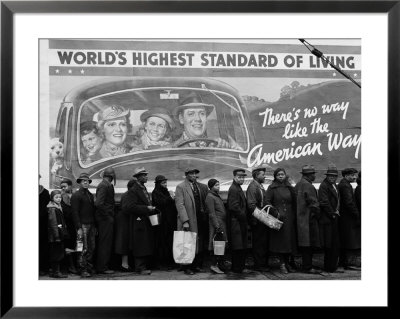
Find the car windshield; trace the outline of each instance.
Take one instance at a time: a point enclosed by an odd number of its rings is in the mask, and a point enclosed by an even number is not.
[[[168,150],[178,151],[182,149],[195,148],[198,152],[205,151],[228,150],[241,153],[247,152],[249,147],[249,136],[242,112],[237,100],[233,95],[223,92],[209,89],[203,85],[201,89],[196,88],[154,87],[117,91],[92,98],[84,102],[79,109],[77,138],[79,159],[82,166],[87,167],[99,161],[105,161],[111,158],[128,156],[135,153],[158,152]]]

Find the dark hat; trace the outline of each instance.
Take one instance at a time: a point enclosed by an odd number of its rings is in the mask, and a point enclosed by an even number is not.
[[[148,110],[141,114],[140,119],[143,123],[144,122],[150,117],[158,117],[162,119],[168,123],[171,129],[174,129],[175,125],[175,124],[170,114],[166,109],[160,107],[156,107],[149,110]]]
[[[162,175],[158,175],[157,177],[156,175],[155,182],[156,183],[157,183],[168,180],[166,177]]]
[[[101,176],[103,177],[107,176],[109,177],[113,177],[115,180],[115,172],[113,168],[109,167],[110,168],[106,168],[102,173]]]
[[[148,173],[144,167],[140,167],[142,168],[137,168],[134,170],[133,177],[135,177],[142,174],[148,174]]]
[[[338,171],[335,165],[333,164],[329,164],[328,166],[327,173],[326,171],[325,175],[333,175],[338,176]]]
[[[54,196],[58,194],[60,194],[61,196],[62,192],[60,190],[57,189],[53,190],[50,194],[50,199],[53,200]]]
[[[211,179],[208,181],[208,185],[209,189],[213,189],[211,188],[215,186],[215,184],[219,183],[219,181],[215,179]]]
[[[192,172],[195,172],[197,175],[200,171],[198,169],[192,168],[187,168],[185,171],[185,175],[187,175]]]
[[[64,177],[61,181],[60,184],[61,185],[63,183],[65,183],[71,186],[72,185],[72,181],[69,179]]]
[[[129,114],[129,110],[125,110],[124,106],[112,105],[99,112],[98,117],[98,121],[105,121],[114,119],[126,116]]]
[[[299,173],[304,174],[310,174],[315,173],[315,169],[313,165],[305,165],[302,167],[302,171]]]
[[[354,174],[358,172],[356,169],[352,168],[347,168],[343,170],[342,171],[342,175],[343,177],[350,174]]]
[[[179,106],[175,107],[173,111],[173,115],[177,118],[178,118],[179,113],[186,109],[191,108],[204,108],[206,111],[207,116],[213,111],[214,107],[214,105],[204,103],[200,95],[198,95],[194,93],[192,93],[185,98],[181,101]]]
[[[264,171],[265,173],[266,169],[265,167],[257,167],[259,168],[255,168],[252,170],[252,174],[259,171]]]
[[[247,176],[247,175],[244,169],[237,169],[233,170],[233,176]]]
[[[82,180],[87,180],[89,181],[89,185],[92,181],[87,173],[81,173],[79,177],[78,177],[76,181],[79,185],[81,181]]]

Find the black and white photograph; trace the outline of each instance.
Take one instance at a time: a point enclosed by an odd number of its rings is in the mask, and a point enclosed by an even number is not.
[[[47,85],[40,85],[39,196],[39,279],[140,280],[144,279],[229,280],[357,280],[361,278],[361,39],[215,39],[211,40],[93,39],[40,39],[40,80]]]
[[[229,308],[267,311],[339,307],[387,307],[389,303],[389,242],[389,218],[396,210],[393,203],[398,170],[398,142],[399,25],[394,17],[400,14],[400,4],[366,1],[311,1],[303,5],[279,1],[145,1],[42,1],[1,1],[1,152],[1,316],[65,318],[175,317],[214,307],[216,316]],[[365,184],[361,192],[361,175]]]

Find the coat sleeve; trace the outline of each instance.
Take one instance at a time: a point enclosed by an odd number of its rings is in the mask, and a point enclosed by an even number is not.
[[[60,239],[57,221],[56,212],[55,208],[51,208],[53,207],[49,208],[48,209],[48,227],[49,237],[53,239],[58,242]]]
[[[205,201],[206,209],[209,215],[209,220],[211,223],[211,224],[215,229],[220,227],[216,214],[215,209],[215,202],[213,197],[211,196],[207,196]]]
[[[143,203],[143,202],[137,192],[142,190],[139,190],[137,191],[132,192],[132,202],[130,205],[131,210],[130,210],[134,216],[140,217],[149,216],[150,211],[147,204]]]
[[[314,186],[310,185],[304,190],[304,196],[306,204],[310,211],[311,215],[311,217],[314,216],[318,219],[320,217],[320,213],[319,202],[317,196],[316,190],[315,190]]]
[[[107,210],[108,206],[106,204],[107,189],[106,185],[100,183],[97,189],[96,194],[95,206],[99,215],[104,216],[108,216]]]
[[[240,195],[236,189],[232,188],[231,188],[228,193],[228,200],[227,205],[228,203],[228,209],[232,215],[234,217],[240,220],[246,219],[246,214],[242,210],[240,204]]]
[[[274,190],[270,187],[269,186],[266,192],[266,196],[265,201],[266,205],[272,205],[273,207],[274,197]]]
[[[80,204],[81,204],[80,200],[80,196],[78,192],[77,192],[73,194],[71,198],[71,202],[72,218],[76,229],[78,229],[82,227],[80,220],[79,214],[80,208]]]
[[[318,191],[318,195],[319,203],[321,211],[326,213],[328,217],[333,217],[335,214],[336,209],[333,208],[329,200],[329,188],[326,186],[322,184],[321,184]]]
[[[247,207],[250,215],[251,215],[257,206],[257,191],[259,190],[251,185],[250,185],[246,193],[247,197]],[[261,208],[263,207],[258,207]]]
[[[347,186],[347,184],[343,189],[341,196],[344,210],[349,214],[358,219],[360,215],[358,210],[354,199],[353,190],[351,185]]]
[[[184,191],[182,186],[178,185],[176,188],[175,200],[175,204],[178,212],[178,216],[182,224],[189,221],[188,214],[185,207],[184,202]]]
[[[157,191],[153,191],[152,194],[152,204],[160,210],[165,208],[168,204],[168,198],[164,196],[163,195],[158,193]]]

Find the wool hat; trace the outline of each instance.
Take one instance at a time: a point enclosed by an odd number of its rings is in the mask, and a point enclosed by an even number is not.
[[[193,93],[189,95],[186,98],[181,101],[179,106],[175,107],[173,111],[173,115],[177,118],[178,118],[179,113],[186,109],[191,108],[195,108],[193,109],[200,108],[204,108],[206,112],[207,116],[213,111],[214,107],[214,105],[204,103],[200,95]]]
[[[81,173],[79,177],[78,177],[76,181],[79,185],[81,181],[82,180],[87,180],[89,181],[89,185],[92,181],[89,176],[88,174],[83,172],[84,173]]]
[[[143,123],[144,122],[150,117],[158,117],[162,119],[168,123],[171,129],[174,129],[175,125],[175,124],[170,114],[166,109],[160,107],[156,107],[146,111],[140,115],[140,119]]]
[[[315,169],[313,165],[305,165],[302,167],[302,171],[300,173],[304,175],[305,174],[311,174],[315,173]]]
[[[219,184],[219,181],[215,179],[211,179],[208,181],[208,185],[209,189],[212,189],[218,182]]]

